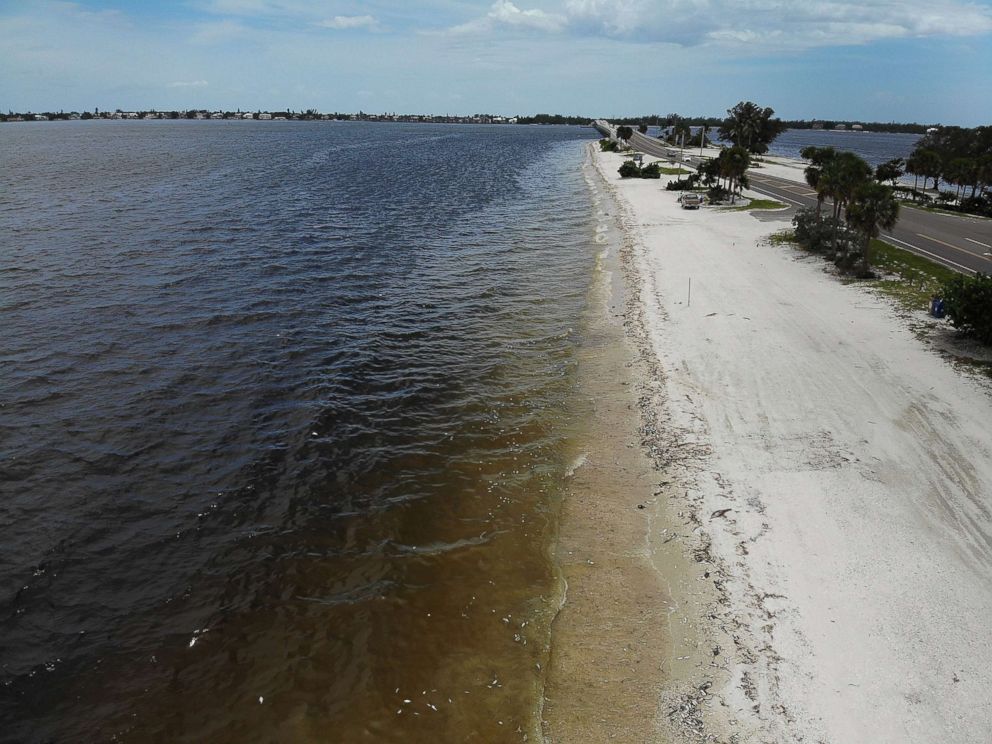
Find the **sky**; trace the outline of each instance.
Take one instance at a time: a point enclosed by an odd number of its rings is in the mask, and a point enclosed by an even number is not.
[[[674,113],[719,116],[741,99],[772,107],[781,118],[958,124],[964,126],[992,124],[992,0],[174,0],[0,0],[0,111],[124,109],[301,110],[453,114],[514,114],[556,113],[611,117]]]

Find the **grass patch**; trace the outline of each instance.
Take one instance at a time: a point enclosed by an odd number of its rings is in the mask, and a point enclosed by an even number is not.
[[[772,234],[768,238],[769,244],[774,246],[789,245],[798,245],[794,230],[789,229],[785,229]]]
[[[879,239],[872,239],[870,247],[870,264],[877,271],[893,275],[870,283],[881,291],[893,297],[906,307],[916,310],[929,307],[931,296],[940,292],[944,282],[955,276],[955,272],[926,258],[889,244]]]
[[[686,166],[680,170],[676,168],[665,167],[659,166],[659,172],[664,175],[687,175],[693,173],[693,169]]]
[[[783,203],[768,199],[755,199],[746,205],[728,207],[725,211],[743,211],[780,209],[786,207]]]

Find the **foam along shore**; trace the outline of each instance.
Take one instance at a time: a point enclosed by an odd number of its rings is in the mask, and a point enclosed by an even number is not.
[[[766,240],[789,223],[773,215],[714,209],[682,210],[663,180],[619,180],[620,155],[596,152],[593,161],[616,195],[629,248],[625,255],[629,293],[634,296],[642,353],[656,359],[658,379],[640,382],[655,393],[640,396],[642,421],[665,422],[647,445],[653,452],[674,453],[664,461],[667,510],[683,554],[699,565],[698,582],[713,590],[691,640],[698,652],[658,690],[659,716],[682,727],[685,741],[697,741],[701,731],[727,742],[984,742],[992,729],[992,632],[992,392],[987,380],[961,371],[918,339],[890,303],[866,288],[837,281],[819,260]],[[696,591],[686,584],[672,587],[671,606],[691,604]],[[675,644],[687,634],[674,624],[667,629]]]

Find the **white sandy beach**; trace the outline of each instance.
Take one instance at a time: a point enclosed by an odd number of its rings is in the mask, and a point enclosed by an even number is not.
[[[687,555],[694,555],[714,584],[700,650],[684,689],[705,688],[698,707],[700,726],[685,726],[685,741],[965,744],[992,737],[992,397],[988,382],[955,367],[918,338],[888,301],[828,274],[822,261],[765,240],[789,223],[711,208],[684,212],[661,180],[619,180],[619,156],[595,153],[597,167],[615,191],[629,243],[626,257],[630,289],[638,298],[642,353],[656,358],[660,373],[641,415],[666,422],[665,447],[688,454],[669,460],[667,475],[681,483],[667,505]],[[677,719],[672,704],[680,690],[659,692],[659,717]]]

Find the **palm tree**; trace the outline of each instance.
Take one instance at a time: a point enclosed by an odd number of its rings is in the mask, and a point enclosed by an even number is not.
[[[914,187],[913,196],[915,202],[918,195],[919,180],[919,176],[921,173],[920,163],[915,153],[906,159],[905,171],[914,175]]]
[[[915,165],[918,173],[923,176],[923,192],[926,192],[927,181],[930,177],[934,179],[934,188],[937,189],[942,167],[941,157],[935,150],[929,149],[919,149],[913,152],[913,159],[915,159]]]
[[[761,108],[752,102],[743,101],[727,111],[728,115],[720,129],[720,136],[736,145],[744,147],[749,153],[760,154],[767,152],[770,143],[785,129],[785,125],[778,119],[773,119],[774,110],[770,108]]]
[[[804,171],[807,184],[817,192],[817,203],[816,216],[817,222],[821,221],[822,205],[827,195],[818,188],[819,181],[824,167],[833,157],[835,153],[834,147],[822,147],[809,146],[801,149],[800,156],[812,162]]]
[[[879,183],[890,182],[894,183],[904,172],[905,161],[901,158],[897,158],[885,162],[877,166],[875,170],[875,178]]]
[[[746,184],[746,172],[750,164],[750,155],[746,148],[739,146],[722,149],[718,158],[720,175],[727,178],[729,190],[731,191],[731,202],[735,203],[737,191]]]
[[[897,221],[899,210],[899,205],[892,188],[869,180],[862,183],[856,187],[847,206],[846,217],[848,223],[862,234],[861,275],[867,275],[869,271],[869,252],[871,239],[877,237],[882,229],[891,229]]]
[[[831,245],[835,254],[837,249],[838,228],[842,211],[849,202],[855,190],[862,184],[871,179],[872,170],[869,164],[854,153],[844,151],[834,153],[824,165],[818,178],[817,187],[818,200],[832,198],[832,218],[834,222]]]

